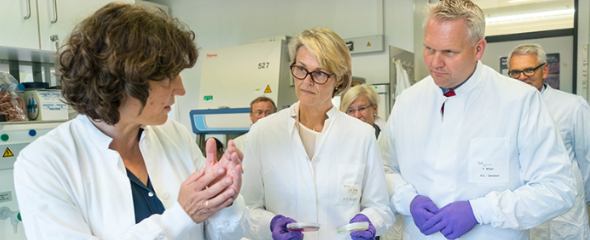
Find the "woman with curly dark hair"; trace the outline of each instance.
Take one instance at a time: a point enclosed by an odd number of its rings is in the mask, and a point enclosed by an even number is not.
[[[16,190],[27,236],[31,239],[194,239],[239,239],[249,231],[248,212],[240,195],[242,154],[231,141],[219,163],[215,161],[215,144],[213,140],[207,142],[207,159],[203,156],[185,127],[167,117],[176,96],[184,95],[185,91],[179,74],[184,69],[193,67],[198,57],[194,33],[176,19],[170,19],[163,11],[134,5],[111,3],[100,9],[77,26],[59,53],[61,81],[65,101],[80,113],[78,117],[64,124],[27,146],[20,154],[14,168]]]

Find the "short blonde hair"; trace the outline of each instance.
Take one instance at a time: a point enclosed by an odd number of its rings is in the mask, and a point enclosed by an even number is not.
[[[369,100],[370,104],[374,106],[378,106],[379,98],[378,94],[371,85],[367,84],[360,84],[352,87],[342,95],[340,106],[340,111],[345,112],[356,99],[361,96],[365,96]]]
[[[309,29],[302,32],[291,40],[289,46],[290,60],[291,64],[295,63],[298,49],[302,46],[305,46],[309,52],[317,58],[322,68],[323,68],[330,72],[335,74],[337,81],[343,82],[333,90],[333,97],[347,90],[350,86],[352,80],[351,65],[351,59],[350,52],[346,44],[336,33],[329,29],[321,27],[316,27],[318,28]]]
[[[438,2],[437,4],[431,4],[427,5],[425,12],[426,17],[423,25],[423,29],[432,17],[438,20],[445,20],[464,19],[466,22],[468,32],[468,36],[473,47],[480,40],[485,38],[485,27],[486,25],[483,11],[474,3],[469,0],[446,0]]]

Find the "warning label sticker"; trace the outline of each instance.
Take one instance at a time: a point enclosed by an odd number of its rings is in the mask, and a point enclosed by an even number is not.
[[[269,85],[267,85],[266,90],[265,88],[264,93],[271,93],[271,90]]]
[[[3,155],[3,158],[10,157],[14,157],[14,155],[11,150],[7,147]]]

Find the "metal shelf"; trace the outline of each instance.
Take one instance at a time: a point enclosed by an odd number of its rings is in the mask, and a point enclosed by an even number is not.
[[[7,47],[0,46],[0,59],[12,61],[34,62],[45,63],[56,63],[56,52],[50,51],[30,49],[17,48]]]

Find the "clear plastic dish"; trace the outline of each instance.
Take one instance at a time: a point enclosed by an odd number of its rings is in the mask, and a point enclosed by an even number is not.
[[[320,228],[320,224],[318,223],[307,223],[301,222],[303,223],[291,223],[287,224],[287,229],[288,227],[289,231],[303,232],[311,232],[318,231]]]
[[[338,227],[337,228],[337,232],[340,233],[347,233],[357,231],[363,231],[369,228],[369,222],[364,221],[366,222],[364,222],[358,222],[342,225]]]

